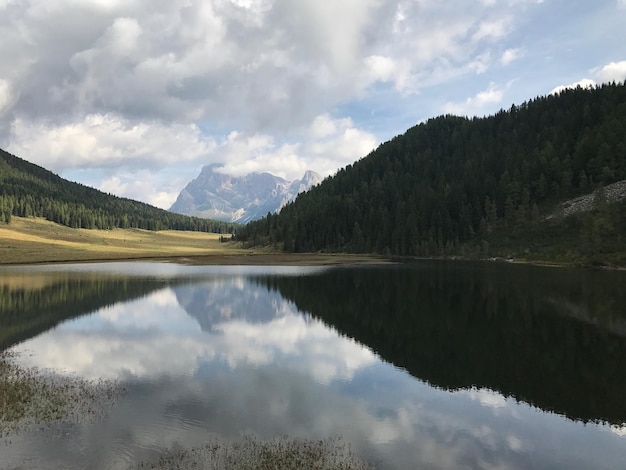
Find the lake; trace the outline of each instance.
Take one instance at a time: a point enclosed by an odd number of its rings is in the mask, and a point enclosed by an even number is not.
[[[209,443],[274,442],[278,439],[333,443],[381,469],[445,468],[567,469],[626,469],[626,272],[552,268],[496,263],[426,261],[405,264],[341,267],[194,266],[146,262],[0,267],[0,349],[9,351],[15,365],[53,378],[114,384],[123,390],[92,419],[63,418],[18,429],[6,428],[0,447],[0,468],[126,468]]]

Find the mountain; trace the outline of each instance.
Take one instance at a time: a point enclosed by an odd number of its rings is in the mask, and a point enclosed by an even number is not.
[[[237,229],[235,225],[219,221],[201,219],[172,213],[144,203],[125,198],[120,198],[80,184],[66,180],[43,168],[0,149],[0,223],[9,223],[12,216],[28,217],[36,216],[73,228],[103,229],[120,228],[138,228],[152,230],[189,230],[222,233],[232,233]]]
[[[294,200],[298,194],[308,190],[322,181],[321,176],[312,171],[307,171],[301,180],[289,181],[269,173],[254,173],[241,177],[233,177],[217,172],[219,164],[211,164],[203,167],[199,176],[193,180],[182,190],[177,199],[169,210],[173,212],[231,222],[246,223],[260,218],[270,213],[277,212],[288,203]]]
[[[341,251],[348,252],[373,252],[400,256],[531,257],[572,262],[626,264],[626,202],[609,202],[603,187],[626,179],[626,84],[612,83],[589,89],[569,89],[557,94],[537,98],[487,117],[473,118],[445,115],[423,122],[380,146],[366,157],[344,168],[284,208],[280,213],[249,224],[238,232],[238,239],[250,245],[274,245],[293,252]],[[593,210],[547,220],[557,204],[596,191],[602,194]]]

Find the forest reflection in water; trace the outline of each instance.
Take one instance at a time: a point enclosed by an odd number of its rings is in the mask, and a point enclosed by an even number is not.
[[[448,468],[461,466],[522,468],[554,466],[609,468],[626,459],[626,406],[621,402],[626,354],[625,273],[542,268],[488,263],[423,262],[390,266],[337,268],[257,267],[198,267],[144,263],[0,269],[0,345],[22,354],[22,364],[84,377],[120,380],[129,391],[100,423],[74,425],[61,439],[35,433],[12,437],[12,444],[0,452],[0,466],[51,460],[78,467],[105,461],[108,468],[124,468],[170,449],[199,445],[212,439],[237,439],[248,432],[264,440],[286,435],[317,440],[339,435],[359,453],[386,468]]]
[[[394,268],[335,270],[304,278],[263,277],[257,281],[280,292],[282,296],[295,302],[300,311],[310,313],[345,334],[374,349],[384,359],[407,370],[415,377],[449,390],[471,387],[487,387],[544,409],[561,413],[575,420],[603,420],[617,424],[626,423],[626,405],[622,392],[626,387],[626,273],[535,267],[503,264],[448,262],[423,262]]]

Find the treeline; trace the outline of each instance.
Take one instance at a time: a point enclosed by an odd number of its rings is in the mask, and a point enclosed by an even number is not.
[[[469,118],[447,115],[431,119],[381,145],[368,156],[342,170],[284,208],[280,213],[249,224],[237,233],[237,238],[251,245],[279,245],[283,250],[296,252],[319,251],[373,252],[408,256],[436,256],[456,253],[469,242],[492,232],[504,231],[510,233],[543,220],[543,215],[559,201],[593,191],[602,185],[626,179],[626,85],[613,83],[590,89],[568,89],[559,94],[537,98],[485,118]]]
[[[73,228],[101,229],[124,228],[138,228],[152,230],[185,230],[222,233],[234,233],[237,225],[229,223],[172,213],[141,202],[114,196],[83,185],[66,180],[43,168],[0,150],[0,223],[9,223],[12,216],[27,217],[40,217]]]

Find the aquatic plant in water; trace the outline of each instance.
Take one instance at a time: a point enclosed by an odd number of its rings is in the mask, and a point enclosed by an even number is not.
[[[191,468],[209,470],[237,469],[242,470],[297,470],[304,469],[327,470],[368,470],[376,468],[373,464],[362,459],[353,453],[350,447],[339,438],[330,438],[322,440],[312,440],[284,437],[267,442],[246,435],[241,441],[229,442],[212,442],[203,446],[173,451],[163,454],[155,460],[142,462],[135,468],[166,470]]]
[[[125,390],[113,381],[98,380],[92,381],[76,377],[59,376],[52,373],[46,373],[36,368],[24,368],[15,363],[15,354],[9,351],[1,351],[0,356],[0,436],[7,442],[10,435],[33,429],[47,427],[58,422],[77,423],[89,422],[105,415],[115,400]]]

